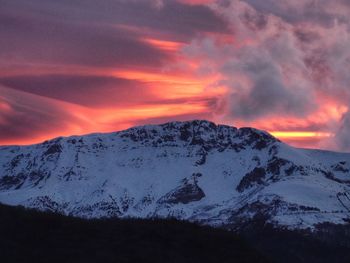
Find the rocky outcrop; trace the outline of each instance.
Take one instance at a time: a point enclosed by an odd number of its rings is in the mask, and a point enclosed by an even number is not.
[[[255,168],[250,172],[245,175],[242,179],[237,187],[237,191],[242,192],[247,189],[255,185],[259,185],[264,184],[264,181],[266,176],[266,172],[264,168],[258,167],[256,168]]]
[[[168,193],[157,202],[161,204],[167,203],[165,204],[180,204],[178,203],[187,204],[193,202],[198,201],[205,197],[205,193],[204,192],[198,185],[197,178],[203,175],[199,174],[194,174],[191,178],[182,180],[181,185],[176,188]]]

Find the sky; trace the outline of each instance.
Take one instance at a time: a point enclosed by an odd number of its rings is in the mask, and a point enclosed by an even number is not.
[[[139,125],[198,119],[203,119],[238,127],[249,126],[268,131],[283,141],[298,147],[317,148],[350,152],[350,0],[240,0],[59,0],[0,0],[0,145],[37,143],[54,137],[97,132],[111,132]]]

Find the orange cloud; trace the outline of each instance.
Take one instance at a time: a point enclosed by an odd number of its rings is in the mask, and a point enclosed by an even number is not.
[[[158,39],[146,38],[142,40],[156,48],[167,51],[171,51],[172,52],[177,51],[185,44],[183,43],[171,41],[160,40]]]

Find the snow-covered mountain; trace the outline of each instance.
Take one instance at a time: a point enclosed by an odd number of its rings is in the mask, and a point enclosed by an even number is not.
[[[222,225],[232,226],[252,219],[264,217],[268,222],[290,228],[307,228],[323,222],[342,223],[348,222],[350,215],[350,154],[339,153],[316,150],[297,149],[287,145],[265,132],[250,128],[236,128],[198,120],[186,122],[173,122],[161,125],[151,125],[132,128],[124,131],[107,134],[95,134],[54,139],[43,143],[29,146],[0,146],[0,202],[12,205],[21,205],[42,210],[50,210],[69,215],[91,218],[96,217],[175,217],[217,226]]]

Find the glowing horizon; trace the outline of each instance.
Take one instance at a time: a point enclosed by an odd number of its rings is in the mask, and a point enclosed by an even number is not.
[[[270,134],[286,143],[290,143],[288,142],[293,140],[296,145],[295,146],[303,147],[302,141],[313,139],[315,138],[320,139],[329,138],[335,135],[331,133],[322,132],[308,131],[309,132],[301,131],[266,131]],[[97,133],[109,133],[122,131],[136,126],[130,124],[124,123],[126,124],[121,124],[117,130],[103,130],[105,131],[97,130],[91,130],[87,132],[78,129],[73,132],[71,132],[59,135],[58,134],[45,136],[28,140],[20,141],[15,141],[14,143],[10,143],[4,144],[4,146],[9,145],[28,145],[41,143],[48,140],[60,137],[81,136]],[[301,145],[295,142],[295,140],[301,142]],[[149,125],[154,125],[153,123],[149,123]],[[236,128],[241,128],[240,126]],[[159,123],[162,124],[164,123]],[[138,126],[140,125],[135,125]],[[305,147],[308,148],[310,147]]]

